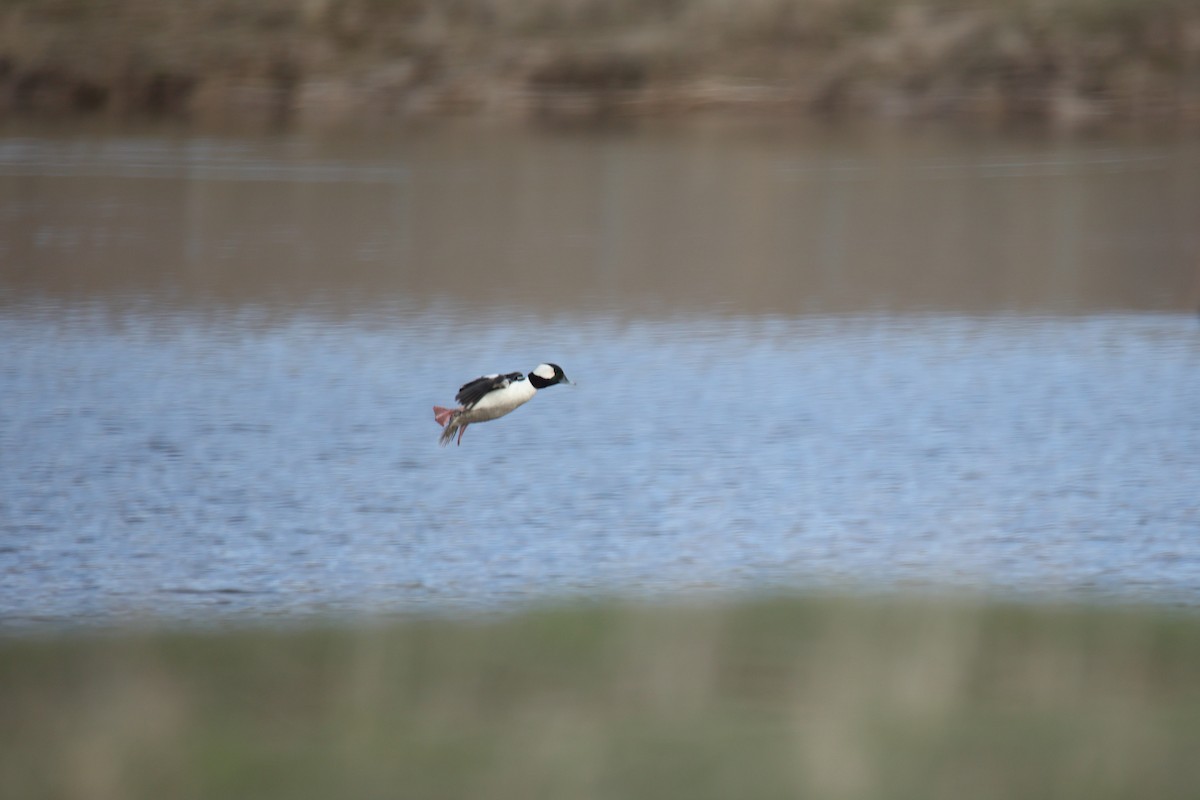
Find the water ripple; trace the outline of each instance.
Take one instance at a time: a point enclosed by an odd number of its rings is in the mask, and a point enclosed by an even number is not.
[[[655,320],[473,316],[467,325],[447,311],[398,310],[387,324],[301,313],[267,322],[250,315],[185,313],[155,316],[52,305],[0,311],[0,397],[0,620],[90,620],[142,615],[199,618],[231,613],[274,614],[423,608],[491,608],[552,595],[855,585],[941,585],[1003,591],[1092,591],[1197,602],[1200,598],[1200,331],[1183,315],[1109,315],[1074,318],[895,316],[773,318],[692,316]],[[529,368],[547,358],[563,364],[581,387],[553,389],[504,421],[472,427],[460,448],[438,449],[430,405],[447,402],[463,379],[488,370]]]

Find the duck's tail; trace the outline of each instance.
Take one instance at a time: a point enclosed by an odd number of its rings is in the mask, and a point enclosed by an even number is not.
[[[439,440],[440,446],[446,446],[454,437],[457,432],[461,443],[461,434],[467,425],[458,423],[458,417],[462,409],[451,409],[438,406],[433,407],[435,419],[443,428]]]

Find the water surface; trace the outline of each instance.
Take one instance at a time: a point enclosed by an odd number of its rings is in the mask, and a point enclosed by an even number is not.
[[[1193,314],[1200,175],[1192,147],[841,141],[703,131],[557,138],[454,132],[393,142],[23,136],[0,142],[0,577],[0,622],[105,621],[145,617],[202,620],[237,614],[290,618],[310,613],[486,609],[562,595],[636,595],[772,588],[942,586],[1007,593],[1064,592],[1200,601],[1200,329]],[[430,406],[449,403],[459,383],[486,371],[530,369],[544,359],[560,363],[581,386],[550,389],[508,419],[470,428],[460,448],[439,449]]]

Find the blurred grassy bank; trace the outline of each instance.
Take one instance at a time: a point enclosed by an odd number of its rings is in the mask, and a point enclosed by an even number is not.
[[[1070,127],[1136,122],[1145,125],[1200,127],[1200,4],[1186,0],[574,0],[10,0],[0,0],[0,115],[164,116],[208,123],[246,121],[319,126],[459,114],[557,120],[589,120],[724,110],[831,116],[952,119],[983,123],[1038,122]]]
[[[733,798],[1193,798],[1200,779],[1200,618],[1191,612],[1010,606],[911,600],[778,599],[702,608],[595,607],[534,611],[490,622],[400,621],[370,626],[196,632],[44,634],[0,638],[0,796],[18,798],[590,798]]]

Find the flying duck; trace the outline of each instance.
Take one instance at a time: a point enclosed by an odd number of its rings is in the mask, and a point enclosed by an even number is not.
[[[561,367],[551,363],[542,363],[526,375],[519,372],[486,375],[472,380],[461,386],[455,398],[459,408],[433,407],[435,419],[443,428],[438,442],[443,446],[447,445],[457,432],[459,445],[468,424],[496,419],[511,412],[531,399],[538,390],[560,383],[570,384]]]

